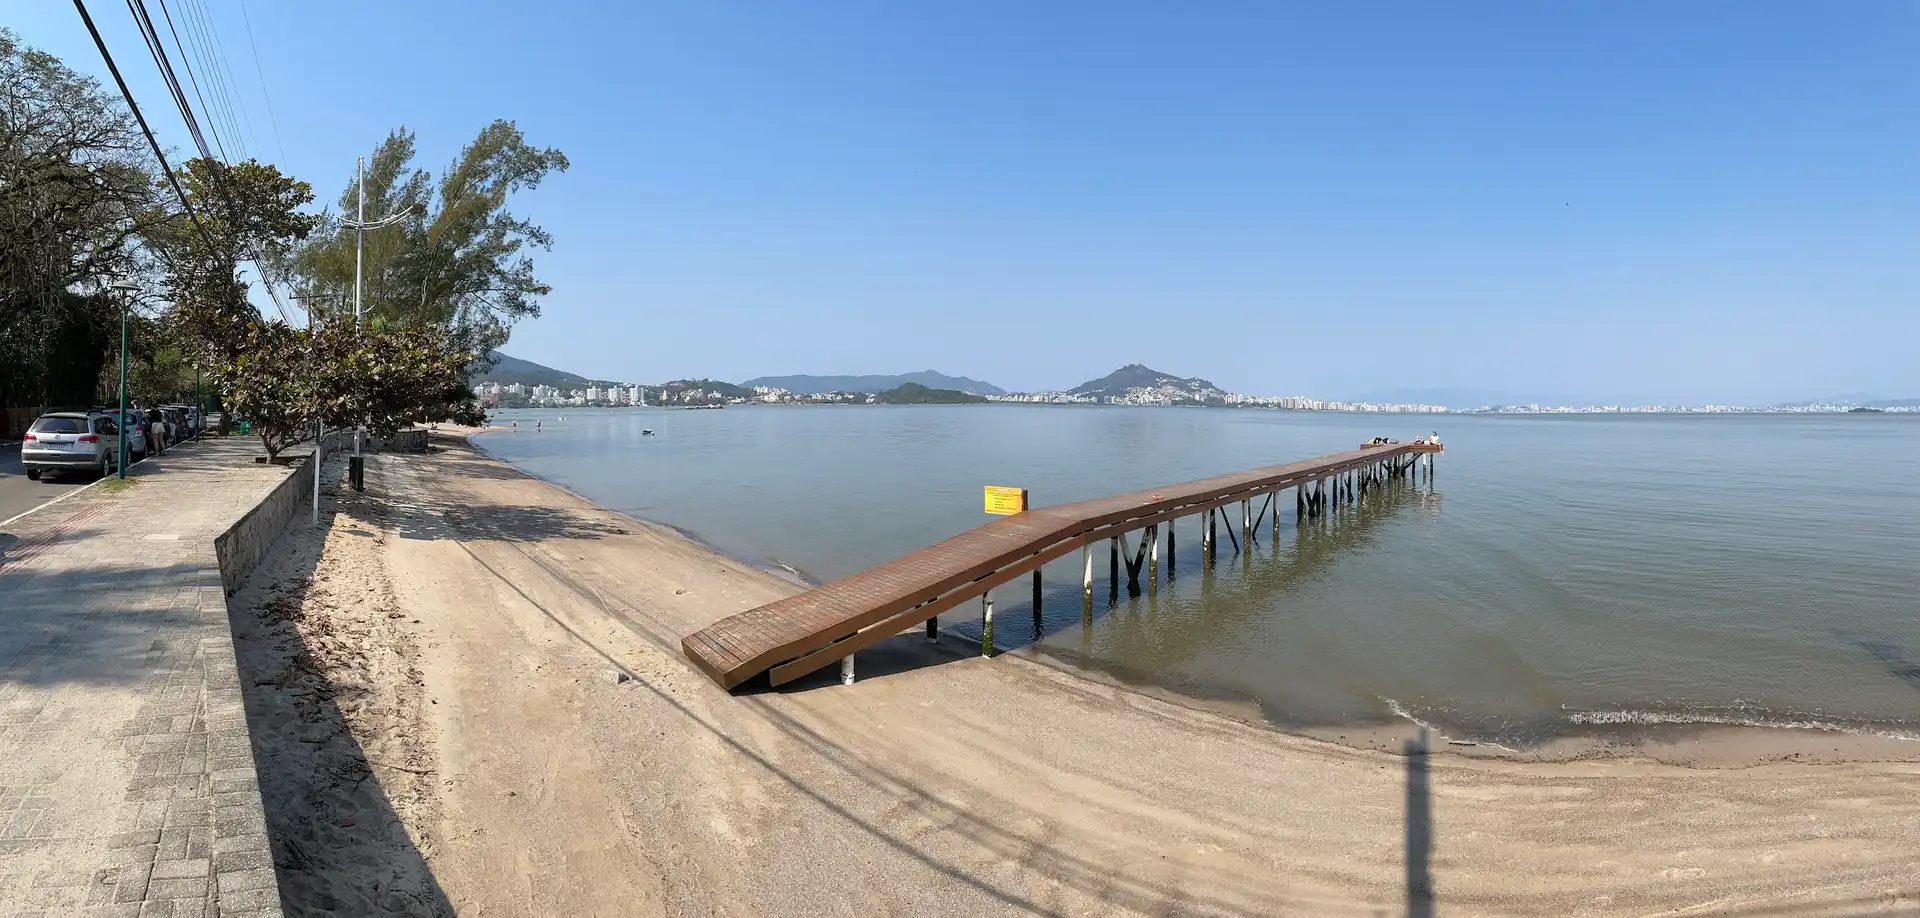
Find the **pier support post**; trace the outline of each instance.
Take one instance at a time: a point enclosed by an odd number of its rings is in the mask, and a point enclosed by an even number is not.
[[[1119,585],[1120,551],[1120,539],[1117,534],[1110,539],[1110,596],[1117,598]]]
[[[1169,582],[1175,577],[1177,563],[1176,532],[1175,520],[1169,520],[1167,534],[1167,554]]]
[[[939,639],[938,636],[938,616],[936,615],[926,621],[925,633],[926,639],[929,643],[937,643]]]
[[[1250,499],[1242,501],[1241,544],[1250,548],[1252,539],[1252,511]]]
[[[1091,542],[1083,546],[1083,593],[1090,603],[1093,585],[1093,573],[1091,553]]]
[[[1305,484],[1297,484],[1294,489],[1296,493],[1296,517],[1297,521],[1305,519],[1307,512],[1307,504],[1305,494]]]
[[[986,657],[991,657],[994,651],[993,622],[993,598],[991,588],[982,594],[982,645],[981,656]]]
[[[1158,523],[1148,527],[1147,536],[1151,544],[1148,562],[1148,586],[1149,590],[1155,589],[1160,551],[1159,530]]]
[[[854,654],[849,654],[841,659],[841,684],[849,686],[855,683]]]
[[[1213,563],[1217,555],[1217,524],[1218,508],[1214,508],[1207,511],[1203,536],[1205,559],[1209,565]]]
[[[1034,628],[1033,641],[1037,643],[1041,636],[1043,621],[1043,592],[1042,571],[1037,567],[1032,573],[1032,611]]]

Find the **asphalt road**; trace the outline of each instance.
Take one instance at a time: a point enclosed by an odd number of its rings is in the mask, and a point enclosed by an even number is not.
[[[19,444],[0,447],[0,521],[4,521],[68,492],[77,489],[94,480],[91,475],[69,473],[58,476],[43,476],[43,480],[37,482],[28,480],[21,465]]]

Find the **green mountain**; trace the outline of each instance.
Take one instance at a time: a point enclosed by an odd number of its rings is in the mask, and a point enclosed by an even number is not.
[[[963,377],[951,377],[932,370],[896,375],[829,376],[801,375],[759,377],[745,381],[742,385],[750,388],[758,386],[785,389],[796,394],[815,394],[838,392],[880,393],[911,383],[931,389],[955,390],[980,395],[1004,395],[1005,391],[987,382]]]
[[[1172,390],[1179,395],[1201,401],[1224,396],[1224,392],[1210,382],[1199,378],[1182,378],[1151,369],[1141,364],[1131,364],[1122,367],[1106,376],[1086,382],[1069,390],[1069,394],[1109,398],[1125,397],[1133,390]]]
[[[957,390],[932,388],[910,382],[874,395],[871,401],[882,404],[959,404],[984,403],[989,400],[983,396]]]
[[[496,382],[504,386],[517,383],[528,386],[543,385],[567,389],[583,389],[593,386],[611,386],[613,381],[593,380],[522,359],[512,357],[502,352],[495,352],[494,356],[496,361],[493,367],[476,375],[473,382]]]

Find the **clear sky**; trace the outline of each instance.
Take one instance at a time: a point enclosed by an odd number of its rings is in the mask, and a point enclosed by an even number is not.
[[[1452,4],[897,2],[247,2],[279,136],[273,139],[237,0],[169,0],[204,3],[217,25],[263,155],[336,198],[354,162],[395,125],[418,130],[423,161],[439,167],[490,118],[514,118],[535,143],[563,148],[574,167],[514,205],[557,237],[538,269],[554,287],[542,318],[517,328],[507,352],[592,377],[640,379],[939,370],[1017,389],[1064,388],[1133,361],[1251,393],[1340,397],[1412,385],[1631,400],[1765,402],[1846,392],[1920,398],[1920,5],[1912,2]],[[89,5],[166,142],[187,146],[123,4]],[[4,17],[25,39],[90,72],[104,72],[70,2],[27,0]]]

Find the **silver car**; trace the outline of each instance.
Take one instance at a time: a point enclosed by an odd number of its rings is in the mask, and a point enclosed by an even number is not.
[[[126,435],[128,450],[132,462],[137,462],[146,457],[148,445],[144,415],[136,409],[129,409],[130,421],[126,427]],[[120,413],[114,408],[98,408],[89,413],[103,415],[118,422]]]
[[[119,430],[113,418],[107,415],[76,412],[57,412],[44,415],[36,420],[26,433],[21,448],[21,459],[29,480],[40,480],[46,472],[81,472],[104,476],[117,464]]]

